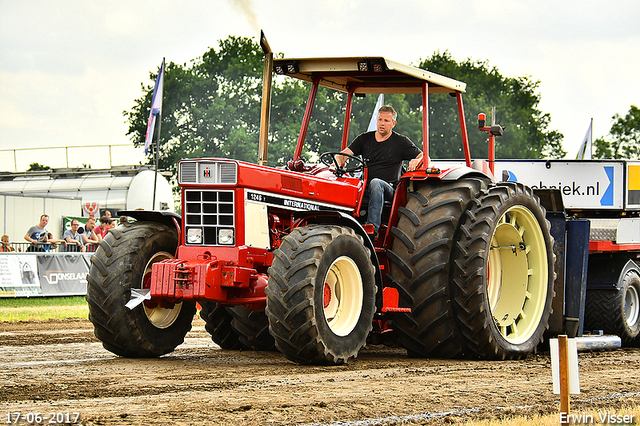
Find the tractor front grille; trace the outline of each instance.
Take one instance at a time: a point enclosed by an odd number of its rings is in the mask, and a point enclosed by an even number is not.
[[[234,196],[234,192],[230,190],[202,190],[190,189],[185,191],[185,231],[188,232],[189,228],[202,228],[203,243],[192,243],[185,241],[187,245],[220,245],[218,238],[221,229],[233,229],[233,235],[235,235]]]

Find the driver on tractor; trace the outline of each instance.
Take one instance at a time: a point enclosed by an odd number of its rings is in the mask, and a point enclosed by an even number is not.
[[[358,136],[341,152],[350,155],[361,155],[368,168],[368,177],[364,196],[368,201],[367,223],[374,226],[374,235],[377,235],[381,224],[384,201],[393,199],[395,189],[402,174],[402,165],[404,160],[409,160],[408,171],[414,171],[423,157],[422,151],[407,137],[393,131],[396,122],[397,114],[393,107],[385,105],[378,110],[377,130],[363,133]],[[347,161],[347,157],[337,156],[336,161],[340,167]]]

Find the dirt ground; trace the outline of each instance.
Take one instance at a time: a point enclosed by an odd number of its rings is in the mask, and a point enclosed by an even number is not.
[[[175,425],[208,424],[233,425],[299,425],[320,424],[361,425],[440,424],[462,423],[472,420],[558,412],[558,396],[553,394],[549,354],[541,353],[522,361],[490,362],[408,358],[404,350],[379,346],[367,347],[354,362],[338,367],[299,366],[287,360],[280,353],[223,351],[211,341],[199,318],[184,342],[174,353],[155,359],[132,359],[120,358],[105,350],[93,334],[92,324],[86,320],[70,320],[33,323],[0,323],[0,422],[15,421],[15,413],[21,413],[20,425],[35,421],[35,413],[42,413],[44,424],[69,420],[92,425],[136,424]],[[640,404],[640,349],[621,349],[607,352],[581,352],[579,356],[581,394],[571,396],[571,409],[574,414],[592,409],[609,413],[627,404]]]

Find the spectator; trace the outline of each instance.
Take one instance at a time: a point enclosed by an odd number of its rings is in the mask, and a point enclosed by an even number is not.
[[[9,240],[9,236],[5,234],[6,235],[2,235],[1,239],[0,248],[0,252],[11,252],[15,251],[15,247],[14,249],[10,244]]]
[[[39,224],[31,227],[24,236],[25,240],[31,242],[32,244],[27,250],[28,252],[41,251],[45,251],[41,244],[47,242],[48,234],[45,228],[49,220],[49,216],[46,214],[41,215]]]
[[[122,224],[129,223],[128,217],[126,216],[121,216],[119,219],[119,224]]]
[[[81,234],[78,233],[79,223],[77,219],[73,219],[71,223],[71,229],[64,231],[63,238],[66,243],[66,251],[71,252],[75,252],[80,251],[84,252],[86,250],[83,241]]]
[[[110,228],[111,219],[105,215],[100,218],[100,222],[99,226],[96,227],[94,231],[98,238],[100,240],[105,238]]]
[[[95,245],[99,243],[99,239],[95,232],[96,222],[94,218],[90,217],[87,221],[85,225],[85,231],[81,235],[83,242],[85,245],[86,251],[95,251],[97,247]]]
[[[115,228],[116,225],[114,220],[112,219],[111,212],[108,210],[106,210],[104,214],[109,220],[108,230],[109,229]]]
[[[66,245],[66,240],[54,239],[52,233],[49,232],[47,242],[52,244],[45,244],[44,249],[46,251],[56,251],[57,249],[57,243],[62,243],[65,247]]]

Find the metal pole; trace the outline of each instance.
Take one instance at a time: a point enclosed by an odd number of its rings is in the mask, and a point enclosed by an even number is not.
[[[422,87],[422,97],[423,119],[422,127],[423,133],[423,160],[421,165],[420,170],[424,170],[428,167],[429,159],[429,104],[428,102],[429,86],[427,81],[424,81]]]
[[[261,122],[259,139],[258,165],[267,166],[268,138],[271,103],[272,74],[273,64],[273,53],[263,32],[261,30],[260,39],[260,44],[265,55],[263,77],[263,90],[261,112]]]
[[[160,110],[157,118],[158,120],[157,133],[155,149],[155,167],[154,180],[153,197],[152,210],[155,210],[156,202],[156,195],[157,179],[159,159],[159,146],[160,136],[161,120],[162,114]]]
[[[589,146],[590,150],[590,155],[589,160],[593,159],[592,150],[593,152],[593,118],[591,118],[590,133],[590,142]]]

